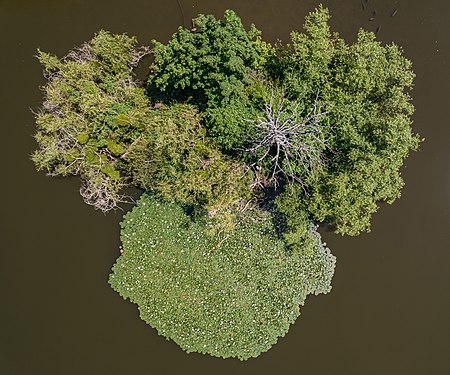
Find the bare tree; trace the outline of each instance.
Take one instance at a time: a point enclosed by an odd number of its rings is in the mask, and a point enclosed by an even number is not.
[[[87,177],[82,176],[81,181],[80,194],[85,202],[95,208],[100,210],[104,213],[113,209],[120,208],[119,203],[131,203],[130,197],[118,193],[125,185],[122,180],[114,180],[106,176],[99,170],[90,170]]]
[[[285,96],[285,89],[273,88],[269,101],[264,104],[264,115],[259,117],[256,121],[252,122],[254,133],[250,140],[251,146],[244,150],[257,154],[259,158],[255,164],[259,165],[270,159],[271,169],[270,182],[277,188],[280,175],[289,180],[299,182],[306,192],[305,175],[325,162],[323,151],[327,148],[331,129],[322,121],[329,111],[324,110],[326,104],[318,105],[319,93],[317,93],[311,109],[306,115],[302,116],[302,111],[299,111],[299,104],[288,101]]]

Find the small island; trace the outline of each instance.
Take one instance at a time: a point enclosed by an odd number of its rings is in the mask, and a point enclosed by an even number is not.
[[[308,295],[330,292],[336,261],[316,229],[323,223],[339,234],[353,236],[370,231],[371,218],[382,202],[392,203],[399,197],[403,186],[400,170],[410,151],[417,150],[422,139],[411,130],[413,108],[410,95],[414,77],[410,62],[396,44],[382,45],[372,32],[360,30],[355,43],[349,44],[329,28],[329,11],[321,6],[306,17],[303,32],[292,32],[288,44],[264,42],[261,32],[253,25],[247,31],[236,13],[228,9],[220,21],[211,15],[198,15],[190,29],[180,27],[166,45],[153,40],[151,46],[138,47],[136,38],[103,31],[62,58],[38,50],[38,56],[48,83],[43,87],[44,101],[36,116],[38,148],[31,157],[37,168],[52,176],[79,176],[81,183],[80,193],[85,202],[106,213],[128,201],[123,189],[130,185],[144,191],[134,208],[125,215],[121,227],[122,250],[108,281],[114,290],[137,305],[142,319],[163,336],[176,342],[185,352],[198,352],[224,358],[233,357],[246,360],[270,349],[297,319]],[[146,83],[138,81],[134,71],[147,54],[153,57]]]

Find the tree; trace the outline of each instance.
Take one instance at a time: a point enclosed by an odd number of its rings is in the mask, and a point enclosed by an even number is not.
[[[79,175],[82,185],[80,192],[86,202],[103,211],[114,209],[125,198],[119,193],[126,182],[121,174],[122,164],[120,157],[125,151],[130,143],[144,130],[150,109],[144,90],[137,85],[133,78],[133,69],[144,55],[150,52],[147,48],[136,49],[136,39],[123,35],[113,35],[101,30],[91,41],[72,51],[62,59],[38,50],[38,59],[44,67],[44,75],[48,81],[44,89],[44,102],[36,115],[37,132],[35,137],[40,147],[33,153],[32,158],[38,170],[45,170],[51,176]]]
[[[179,205],[161,202],[148,195],[143,195],[134,209],[124,217],[121,234],[123,253],[117,261],[110,276],[110,285],[125,299],[129,299],[138,305],[141,318],[157,330],[160,335],[173,340],[185,351],[205,353],[223,358],[236,357],[242,360],[257,356],[271,347],[280,336],[284,336],[299,315],[299,305],[303,305],[308,294],[329,293],[336,259],[323,245],[314,227],[309,227],[309,242],[298,252],[287,251],[283,242],[277,238],[270,221],[262,211],[256,211],[225,237],[221,236],[213,237],[206,235],[204,224],[192,222]]]
[[[190,30],[179,28],[167,45],[154,41],[155,59],[149,79],[149,91],[154,98],[170,102],[187,100],[197,105],[205,116],[205,125],[210,136],[224,149],[229,150],[242,144],[248,124],[242,119],[255,117],[258,111],[248,94],[247,89],[251,82],[250,73],[263,66],[273,51],[269,44],[263,42],[260,37],[260,33],[253,25],[247,33],[238,15],[230,10],[226,10],[223,20],[217,20],[211,15],[201,15],[193,21],[193,28]]]
[[[307,176],[325,163],[324,156],[331,130],[323,118],[329,113],[323,109],[324,106],[318,107],[317,96],[309,113],[303,114],[299,107],[300,103],[296,102],[292,103],[285,97],[285,89],[273,88],[268,102],[264,106],[264,116],[259,117],[257,121],[250,123],[253,129],[249,147],[245,150],[258,155],[258,159],[254,164],[263,165],[267,164],[270,171],[270,176],[268,180],[276,189],[280,182],[280,178],[301,184],[306,191],[305,180]]]
[[[418,148],[420,138],[412,132],[410,116],[413,112],[410,95],[414,74],[411,69],[411,62],[404,57],[401,49],[394,44],[382,46],[371,32],[360,31],[356,42],[351,45],[346,44],[337,33],[331,34],[328,24],[329,16],[328,10],[320,7],[305,19],[305,33],[291,33],[292,43],[280,51],[281,80],[288,89],[287,95],[293,101],[303,102],[308,108],[314,104],[318,90],[328,112],[327,119],[333,134],[327,139],[328,147],[324,150],[325,164],[314,173],[308,174],[304,180],[308,190],[301,195],[297,186],[286,188],[282,199],[288,204],[297,205],[296,201],[301,199],[301,207],[310,213],[311,219],[336,225],[336,233],[356,235],[363,231],[370,231],[370,216],[378,210],[377,201],[392,203],[399,195],[404,182],[400,175],[400,169],[409,152]]]
[[[136,139],[123,156],[128,174],[133,184],[147,190],[158,194],[166,200],[175,202],[205,211],[215,230],[225,229],[233,226],[233,222],[237,212],[242,211],[252,197],[252,192],[250,187],[252,180],[252,173],[241,163],[221,153],[207,135],[205,129],[200,122],[200,117],[194,106],[185,104],[174,104],[170,106],[162,106],[158,109],[153,111],[152,116],[145,131]]]

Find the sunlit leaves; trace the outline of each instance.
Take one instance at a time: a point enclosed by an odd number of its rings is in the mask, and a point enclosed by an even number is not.
[[[411,103],[409,94],[414,76],[411,67],[411,62],[404,57],[401,49],[394,44],[385,46],[375,40],[375,34],[361,30],[355,43],[348,45],[336,34],[331,33],[328,24],[329,15],[327,10],[319,8],[307,17],[305,24],[306,33],[295,33],[291,34],[292,44],[282,53],[282,62],[285,67],[284,79],[292,97],[307,103],[313,103],[315,92],[320,91],[321,98],[327,105],[329,123],[334,132],[330,140],[326,166],[306,179],[308,189],[307,194],[295,197],[302,200],[302,207],[311,213],[313,219],[335,224],[337,233],[355,235],[363,231],[369,231],[371,215],[378,210],[377,201],[385,201],[390,203],[399,197],[403,183],[399,171],[410,150],[417,150],[420,138],[412,132],[410,117],[414,109]],[[288,191],[284,194],[283,201],[290,200]]]
[[[117,207],[118,203],[123,200],[119,192],[125,183],[120,174],[122,163],[120,157],[129,145],[145,127],[150,109],[143,89],[138,87],[134,80],[132,70],[140,53],[136,48],[136,40],[126,35],[113,35],[101,30],[91,41],[71,51],[61,60],[52,55],[38,51],[38,57],[44,68],[44,75],[48,81],[44,89],[44,103],[36,115],[37,132],[35,136],[39,146],[32,157],[38,169],[47,171],[51,175],[79,175],[82,182],[81,194],[86,202],[103,211],[107,211]]]
[[[258,30],[253,27],[247,33],[239,17],[232,11],[226,11],[223,20],[217,20],[211,15],[201,15],[193,21],[195,26],[190,30],[180,28],[166,45],[155,41],[155,60],[149,80],[149,90],[155,99],[161,98],[169,102],[176,100],[189,100],[205,112],[205,124],[211,135],[220,146],[226,149],[230,149],[242,143],[247,127],[246,118],[254,116],[254,108],[245,90],[251,71],[263,65],[267,56],[274,52],[260,39]]]

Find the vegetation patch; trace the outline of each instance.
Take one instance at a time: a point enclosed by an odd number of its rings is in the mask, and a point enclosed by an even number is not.
[[[173,340],[187,352],[199,352],[221,357],[236,357],[243,359],[257,356],[271,347],[279,337],[284,335],[300,313],[299,306],[304,304],[307,294],[329,293],[336,260],[320,241],[320,236],[312,226],[308,232],[309,240],[301,252],[287,251],[283,242],[277,238],[270,220],[261,212],[254,212],[232,232],[224,236],[208,236],[202,224],[193,222],[178,205],[162,202],[148,195],[143,195],[135,208],[125,216],[122,226],[123,255],[119,258],[110,277],[111,286],[124,298],[129,299],[138,305],[141,318],[157,330],[159,334]]]
[[[193,21],[193,28],[189,30],[180,28],[166,45],[155,41],[155,60],[149,80],[149,90],[154,99],[160,99],[168,102],[179,101],[188,101],[197,105],[204,113],[206,126],[210,133],[221,147],[228,150],[242,144],[249,124],[245,119],[254,117],[256,109],[249,91],[253,70],[257,69],[265,60],[269,50],[264,47],[269,46],[261,40],[259,31],[252,25],[250,31],[246,31],[239,17],[232,10],[226,10],[223,20],[217,20],[211,15],[201,15]]]
[[[252,194],[250,186],[252,182],[252,172],[241,162],[223,154],[206,134],[206,129],[201,125],[198,111],[194,106],[186,104],[174,104],[170,106],[163,106],[152,112],[152,117],[147,128],[129,149],[124,158],[132,183],[144,189],[153,191],[168,201],[173,201],[185,206],[189,206],[198,212],[208,215],[216,224],[224,229],[233,225],[234,212],[243,208],[251,198]]]
[[[85,202],[104,212],[120,207],[124,186],[134,186],[145,191],[134,210],[127,214],[122,224],[123,253],[113,268],[109,283],[121,296],[137,304],[142,318],[162,335],[175,341],[185,350],[243,359],[254,357],[269,349],[297,318],[308,294],[329,293],[336,260],[322,242],[316,230],[318,223],[328,224],[336,233],[353,236],[370,230],[371,219],[380,202],[391,203],[400,196],[402,186],[401,169],[410,151],[417,150],[422,139],[411,129],[413,108],[410,95],[414,77],[411,62],[403,56],[403,50],[394,44],[382,45],[371,32],[359,31],[355,43],[349,44],[329,29],[329,11],[321,6],[306,17],[303,32],[292,32],[289,43],[270,45],[253,25],[247,31],[236,13],[228,9],[221,21],[210,15],[198,15],[191,29],[179,28],[166,44],[154,41],[152,47],[137,48],[136,38],[101,31],[91,40],[61,59],[38,50],[38,58],[45,70],[44,102],[36,114],[38,148],[31,157],[37,168],[53,176],[79,175]],[[154,59],[147,82],[138,82],[133,71],[143,56],[151,52]]]

